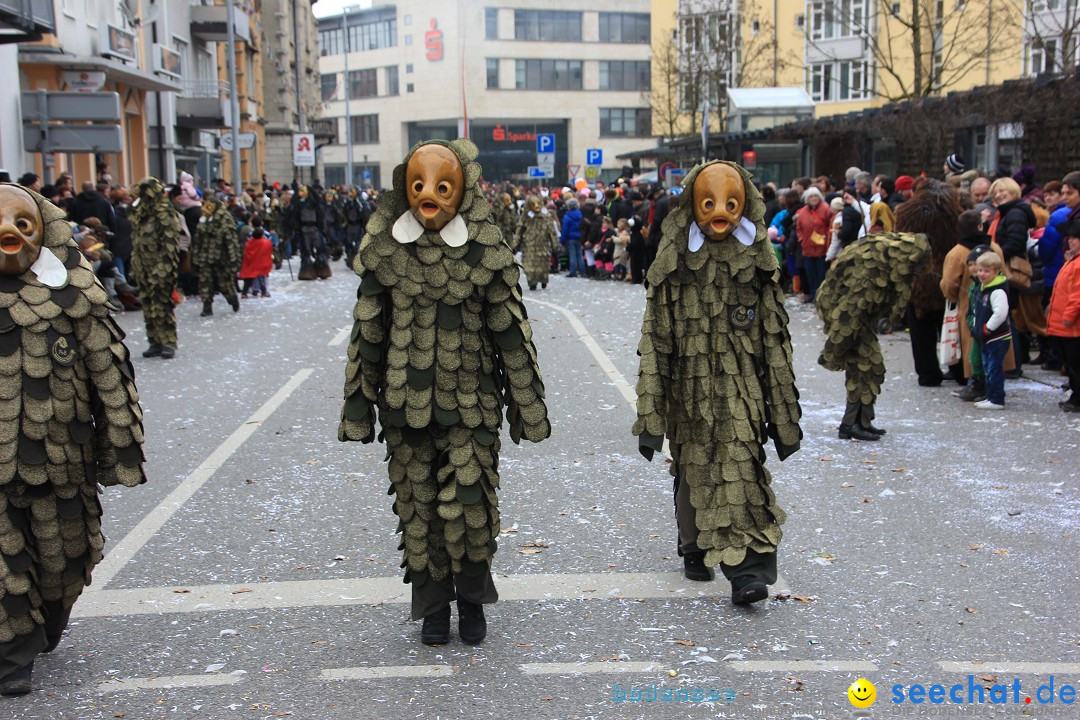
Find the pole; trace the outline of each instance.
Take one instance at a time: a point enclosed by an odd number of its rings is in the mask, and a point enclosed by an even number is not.
[[[350,7],[345,7],[343,13],[344,48],[345,52],[344,65],[344,84],[347,154],[347,173],[346,186],[351,187],[354,183],[353,152],[353,142],[351,128],[351,111],[350,106],[351,94],[348,59],[350,50],[350,45],[348,27],[348,18]]]
[[[225,0],[227,11],[227,65],[230,87],[231,128],[232,148],[232,182],[234,194],[239,195],[242,187],[239,147],[239,107],[236,74],[235,45],[235,35],[234,28],[235,10],[233,0]]]

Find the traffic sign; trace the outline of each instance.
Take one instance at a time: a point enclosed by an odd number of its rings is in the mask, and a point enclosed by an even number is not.
[[[536,166],[528,166],[528,177],[533,178],[545,178],[549,176],[544,172],[544,169]]]
[[[598,148],[586,149],[586,165],[596,165],[598,166],[603,164],[603,154],[602,149]]]
[[[664,181],[669,171],[674,170],[676,167],[674,163],[669,162],[665,162],[661,164],[658,170],[658,179],[662,182]]]
[[[537,134],[536,139],[537,153],[554,153],[556,149],[556,142],[554,134]]]
[[[555,165],[555,152],[548,152],[546,153],[537,153],[536,159],[536,163],[538,166],[549,165]]]
[[[592,181],[596,180],[599,175],[599,166],[593,165],[588,165],[585,170],[585,179]]]
[[[545,177],[554,177],[555,173],[555,168],[554,164],[539,164],[537,167],[543,172]]]
[[[249,149],[254,147],[257,138],[256,133],[252,132],[238,133],[239,149]],[[232,140],[232,136],[231,132],[226,132],[219,136],[219,142],[222,149],[229,152],[233,151]]]
[[[575,164],[568,164],[567,168],[570,178],[576,178],[581,170],[581,165]]]
[[[24,123],[41,122],[43,118],[48,122],[55,121],[119,121],[121,116],[121,104],[118,92],[55,92],[34,91],[22,93],[22,118]]]

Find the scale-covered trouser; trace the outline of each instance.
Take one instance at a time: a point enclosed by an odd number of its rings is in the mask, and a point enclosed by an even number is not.
[[[237,296],[235,274],[231,273],[226,268],[217,267],[213,268],[200,268],[199,275],[199,292],[203,303],[211,303],[215,294],[220,292],[227,301],[232,302]]]
[[[301,268],[305,268],[311,266],[320,267],[327,264],[328,258],[325,240],[315,226],[301,226],[300,235]]]
[[[349,224],[345,229],[345,246],[347,259],[350,264],[353,257],[357,251],[364,232],[364,227],[358,223],[356,224]]]
[[[874,405],[885,377],[886,371],[876,334],[866,330],[857,340],[858,346],[865,351],[860,355],[853,355],[847,364],[845,372],[845,382],[847,402],[842,423],[847,426],[860,425],[866,427],[871,425],[875,417]],[[869,369],[863,370],[859,363]]]
[[[699,551],[697,540],[699,532],[696,521],[696,511],[691,502],[689,483],[680,481],[680,474],[674,477],[674,496],[679,537],[679,550],[682,555]],[[777,577],[777,567],[776,552],[760,553],[747,547],[744,560],[737,565],[719,564],[720,569],[728,580],[744,575],[752,575],[761,579],[768,584],[775,584]]]
[[[499,530],[499,516],[497,504],[499,438],[496,434],[480,428],[474,430],[460,426],[445,427],[434,424],[424,429],[386,427],[385,432],[395,513],[399,516],[406,581],[412,584],[412,618],[418,619],[444,607],[457,595],[476,604],[492,603],[499,599],[489,572]]]
[[[67,624],[72,606],[89,580],[90,571],[102,558],[103,537],[100,524],[101,510],[95,484],[64,485],[59,491],[47,483],[14,494],[9,487],[0,491],[0,679],[27,665],[41,652],[55,646]]]
[[[175,346],[177,342],[176,322],[172,297],[173,287],[157,286],[141,286],[139,299],[141,304],[149,342],[164,345]]]

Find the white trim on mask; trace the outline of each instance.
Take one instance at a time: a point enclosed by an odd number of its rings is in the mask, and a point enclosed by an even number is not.
[[[688,248],[691,253],[696,253],[702,248],[706,240],[704,233],[701,230],[696,221],[691,223],[689,233]]]
[[[446,244],[451,247],[462,247],[468,240],[468,228],[460,213],[455,215],[453,219],[442,228],[440,235]]]
[[[406,211],[397,220],[392,228],[392,235],[399,243],[404,244],[415,242],[424,232],[423,226],[416,220],[411,211]]]
[[[62,289],[67,286],[69,278],[66,266],[56,256],[51,250],[43,247],[36,261],[31,265],[30,269],[41,283],[53,289]]]
[[[745,246],[750,246],[755,242],[757,231],[756,225],[744,216],[740,221],[734,232],[736,239]]]

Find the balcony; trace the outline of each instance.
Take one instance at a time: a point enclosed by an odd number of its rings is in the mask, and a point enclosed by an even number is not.
[[[336,119],[332,118],[313,119],[309,123],[310,132],[316,136],[317,141],[327,141],[333,143],[336,138],[337,130],[337,124]]]
[[[224,5],[217,5],[203,4],[197,1],[191,7],[190,28],[192,35],[207,41],[226,42],[228,38],[227,9]],[[250,44],[251,38],[248,16],[237,6],[234,12],[234,32],[236,41]]]
[[[177,127],[191,129],[207,129],[228,127],[230,115],[229,84],[214,80],[193,80],[184,83],[182,91],[177,97]]]

